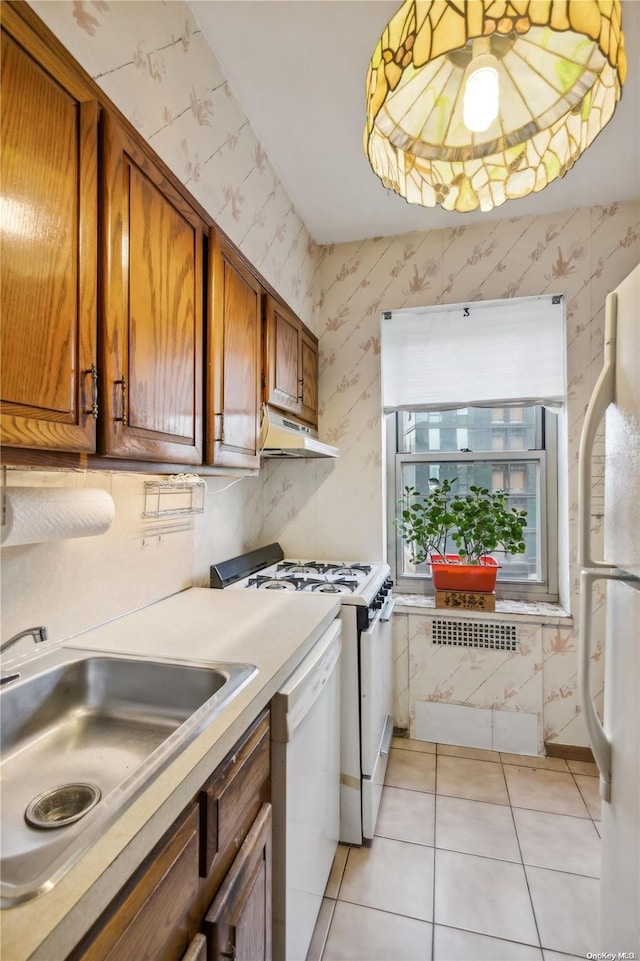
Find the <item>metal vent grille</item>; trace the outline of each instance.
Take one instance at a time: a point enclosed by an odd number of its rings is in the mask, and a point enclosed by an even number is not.
[[[437,644],[470,647],[491,650],[516,651],[518,643],[516,626],[500,622],[482,622],[443,618],[432,620],[432,643]]]

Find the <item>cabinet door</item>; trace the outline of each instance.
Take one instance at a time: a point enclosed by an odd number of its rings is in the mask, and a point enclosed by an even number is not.
[[[57,63],[5,4],[3,8],[2,59],[1,181],[2,219],[0,230],[2,400],[0,404],[0,436],[3,444],[24,448],[95,452],[95,420],[97,292],[97,167],[98,105],[68,71],[57,70]],[[41,53],[47,57],[47,70],[38,63]]]
[[[199,813],[197,805],[192,805],[158,844],[143,866],[97,924],[96,928],[70,957],[70,961],[180,961],[193,933],[192,907],[198,895],[199,836],[198,831]]]
[[[266,403],[288,412],[299,413],[301,404],[300,389],[301,372],[300,367],[300,321],[270,298],[268,297],[266,319],[267,345],[267,364]]]
[[[203,224],[197,214],[165,178],[158,165],[108,113],[103,124],[103,165],[102,192],[104,233],[102,255],[104,323],[102,329],[101,351],[104,393],[101,452],[115,457],[189,464],[202,463],[202,344],[203,298],[202,274]]]
[[[200,873],[203,878],[213,877],[219,883],[237,854],[241,844],[264,803],[270,798],[270,719],[268,711],[264,711],[202,788],[199,798],[201,809],[201,854]],[[222,864],[221,874],[217,869]]]
[[[318,347],[317,340],[309,336],[306,332],[301,331],[301,382],[300,386],[301,408],[300,413],[303,418],[317,426],[318,420]]]
[[[210,960],[215,961],[232,958],[236,961],[271,961],[271,805],[265,803],[260,811],[205,919],[205,930],[210,947]]]
[[[207,438],[206,463],[215,465],[244,468],[259,468],[260,395],[261,391],[261,286],[235,255],[232,247],[212,229],[209,238],[209,317],[207,407]]]
[[[293,414],[317,427],[318,419],[318,340],[295,315],[268,297],[266,308],[265,402],[283,411]]]

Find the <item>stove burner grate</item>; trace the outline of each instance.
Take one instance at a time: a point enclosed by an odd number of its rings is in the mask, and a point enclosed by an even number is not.
[[[250,577],[246,587],[264,590],[286,590],[293,591],[300,590],[303,582],[296,578],[279,578],[262,575],[258,575],[255,577]]]
[[[328,572],[331,566],[325,562],[309,561],[285,561],[277,565],[276,573],[285,573],[300,576],[298,575],[306,576],[310,575],[315,576]]]
[[[288,564],[278,565],[277,569],[277,573],[284,572],[288,575],[299,576],[305,577],[310,575],[315,576],[323,572],[321,569],[322,565],[308,564],[299,563],[301,564]]]
[[[338,593],[342,594],[353,593],[357,585],[357,581],[351,580],[343,579],[341,579],[313,584],[312,590],[319,593]]]
[[[348,564],[344,565],[333,565],[330,571],[331,574],[342,578],[349,577],[367,576],[371,571],[372,567],[362,564]]]
[[[276,574],[284,573],[296,576],[328,575],[332,578],[339,577],[361,578],[369,575],[372,569],[370,565],[359,563],[345,563],[313,561],[283,561],[276,566]]]

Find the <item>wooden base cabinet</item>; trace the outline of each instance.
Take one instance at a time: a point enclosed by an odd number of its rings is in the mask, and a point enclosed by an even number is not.
[[[232,958],[236,961],[268,961],[271,957],[271,837],[272,825],[271,804],[265,804],[258,815],[205,919],[207,939],[211,946],[210,961],[221,961]]]
[[[89,947],[79,955],[85,961],[122,961],[129,958],[138,961],[177,961],[181,959],[192,932],[190,914],[192,902],[198,897],[198,833],[199,817],[198,804],[193,804],[174,825],[152,853],[151,859],[138,876],[118,898],[117,906],[95,935]]]
[[[265,709],[199,791],[197,797],[178,818],[67,961],[219,961],[229,957],[241,961],[271,961],[271,836],[269,711]]]

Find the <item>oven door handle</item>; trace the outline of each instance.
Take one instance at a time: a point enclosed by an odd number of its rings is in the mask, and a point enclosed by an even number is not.
[[[380,616],[380,622],[387,622],[391,619],[396,602],[395,598],[388,598],[381,611]]]

